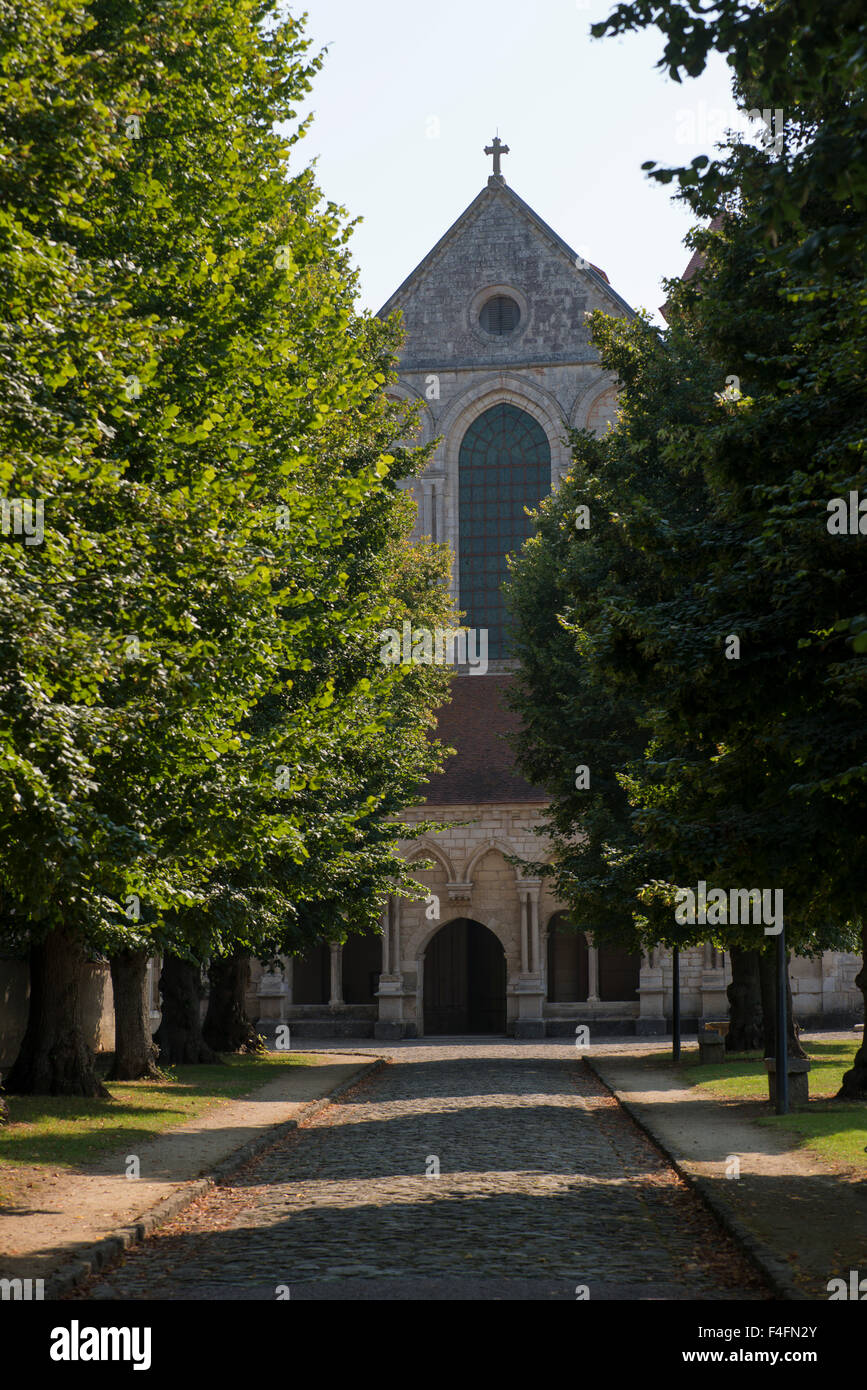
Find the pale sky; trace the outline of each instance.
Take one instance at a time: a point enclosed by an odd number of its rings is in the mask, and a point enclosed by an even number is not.
[[[306,108],[315,112],[313,128],[296,153],[317,161],[318,180],[326,196],[364,219],[351,240],[361,277],[361,306],[377,311],[482,188],[492,167],[483,150],[497,131],[512,152],[502,159],[506,180],[575,250],[606,271],[613,286],[634,307],[655,311],[664,300],[660,278],[682,273],[690,256],[681,241],[691,223],[688,211],[640,170],[644,159],[680,164],[712,149],[727,125],[745,128],[730,95],[729,68],[717,57],[702,77],[677,84],[654,68],[663,43],[657,31],[593,41],[588,26],[614,8],[605,0],[310,0],[306,33],[329,51]]]

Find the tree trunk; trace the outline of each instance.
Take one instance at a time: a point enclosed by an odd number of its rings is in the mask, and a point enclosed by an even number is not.
[[[854,1058],[853,1067],[843,1075],[841,1087],[835,1098],[863,1100],[867,1099],[867,1034],[862,1034],[862,1043]],[[854,981],[861,992],[865,1003],[865,1021],[867,1021],[867,920],[862,926],[862,966]]]
[[[764,1046],[762,998],[759,967],[760,953],[756,950],[746,950],[733,946],[730,950],[732,970],[732,980],[726,989],[730,1007],[730,1025],[725,1044],[727,1051],[741,1052],[757,1050]]]
[[[776,981],[777,967],[775,950],[761,952],[759,967],[763,1014],[763,1048],[765,1057],[776,1057]],[[807,1054],[802,1049],[795,1030],[791,990],[788,969],[789,961],[787,957],[786,983],[787,991],[787,1056],[805,1059]]]
[[[115,1051],[114,1062],[109,1075],[109,1080],[133,1080],[159,1078],[160,1073],[156,1065],[158,1049],[152,1041],[148,1006],[146,995],[147,949],[119,951],[111,960],[111,972],[114,1001],[115,1025]]]
[[[199,966],[166,952],[160,979],[160,988],[162,999],[162,1019],[154,1038],[163,1065],[218,1063],[221,1059],[206,1043],[202,1035],[200,1016],[201,987]]]
[[[203,1027],[203,1036],[206,1042],[217,1051],[231,1053],[244,1051],[252,1053],[262,1051],[263,1046],[246,1014],[245,997],[250,975],[250,959],[247,953],[237,952],[228,957],[212,958],[209,969],[210,991],[207,1012]]]
[[[85,955],[81,938],[71,931],[60,929],[51,932],[41,944],[31,947],[29,955],[30,977],[30,1000],[27,1026],[16,1061],[4,1081],[6,1092],[33,1095],[65,1095],[111,1098],[95,1072],[94,1056],[85,1038],[82,1016],[82,979]]]

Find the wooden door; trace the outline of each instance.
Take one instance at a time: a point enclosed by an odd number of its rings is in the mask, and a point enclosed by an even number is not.
[[[505,1032],[506,1018],[506,963],[503,948],[495,934],[477,922],[471,920],[467,925],[468,1032],[472,1033],[497,1034]]]
[[[427,948],[424,967],[424,1030],[427,1035],[466,1034],[469,1025],[467,959],[467,919],[457,919],[440,929]]]
[[[482,1033],[504,1033],[506,1020],[506,964],[503,949],[495,934],[476,921],[458,919],[443,927],[432,940],[426,952],[424,968],[424,1032],[431,1035]]]

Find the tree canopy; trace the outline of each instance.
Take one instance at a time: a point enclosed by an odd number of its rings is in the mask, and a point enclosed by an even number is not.
[[[297,948],[327,930],[361,929],[375,921],[383,893],[409,881],[396,852],[402,810],[440,759],[428,733],[446,674],[434,668],[383,667],[377,637],[396,611],[448,624],[445,552],[407,547],[412,512],[402,487],[425,455],[393,444],[412,430],[412,411],[388,399],[400,329],[356,310],[347,213],[325,199],[298,154],[306,123],[297,114],[320,64],[297,21],[268,0],[22,3],[6,0],[0,14],[12,44],[0,115],[3,150],[0,262],[5,312],[0,410],[0,495],[20,502],[21,524],[0,542],[0,887],[7,944],[23,946],[70,934],[84,951],[166,950],[193,954]]]
[[[866,807],[864,551],[860,524],[840,523],[865,485],[865,296],[863,166],[852,167],[865,135],[861,12],[845,4],[830,10],[797,0],[762,7],[724,1],[716,6],[645,3],[620,6],[593,30],[599,35],[658,24],[667,38],[662,64],[676,80],[700,72],[712,47],[729,55],[736,94],[751,106],[784,108],[785,136],[773,146],[730,137],[712,161],[703,155],[681,170],[651,170],[712,225],[691,235],[703,261],[691,281],[668,283],[667,330],[594,316],[594,342],[622,388],[617,428],[603,440],[575,436],[573,475],[540,512],[540,530],[517,564],[511,590],[522,628],[522,760],[550,788],[560,890],[597,927],[678,943],[670,915],[666,931],[656,909],[672,910],[674,884],[781,889],[789,942],[802,952],[852,945],[867,886],[857,850]],[[567,779],[571,765],[589,764],[589,787],[572,786]],[[717,916],[721,943],[749,944]],[[541,625],[532,616],[544,595],[549,611]],[[572,524],[582,506],[590,527]]]

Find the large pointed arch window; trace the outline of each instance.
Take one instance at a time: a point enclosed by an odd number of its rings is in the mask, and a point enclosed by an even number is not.
[[[533,528],[524,508],[534,509],[551,488],[551,458],[549,442],[543,429],[532,416],[512,404],[502,403],[489,408],[470,425],[461,444],[459,459],[459,572],[460,606],[466,613],[465,623],[471,628],[488,629],[488,657],[494,659],[509,656],[502,585],[507,577],[506,554],[518,550]]]

